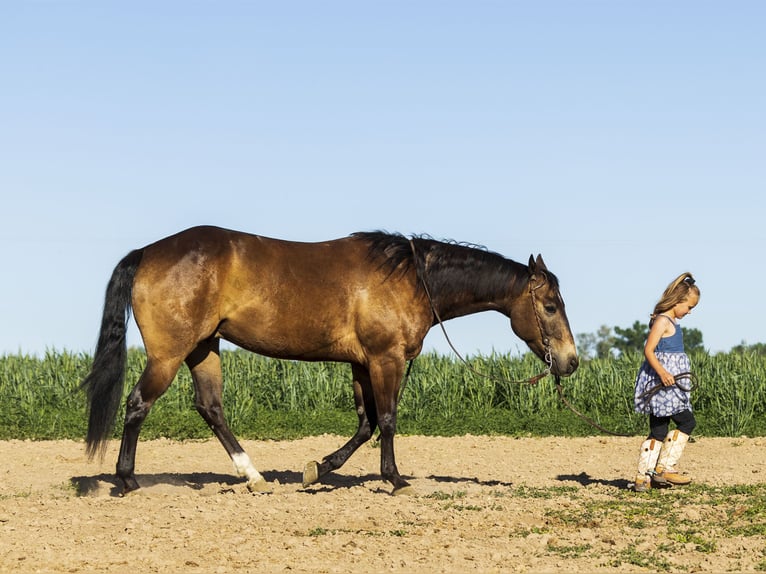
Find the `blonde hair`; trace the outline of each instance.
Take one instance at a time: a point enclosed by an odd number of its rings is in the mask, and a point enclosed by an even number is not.
[[[658,315],[671,309],[677,304],[682,302],[692,293],[700,297],[700,291],[696,284],[695,280],[691,273],[687,272],[680,275],[672,282],[668,285],[659,301],[655,306],[654,310],[650,317],[650,326]]]

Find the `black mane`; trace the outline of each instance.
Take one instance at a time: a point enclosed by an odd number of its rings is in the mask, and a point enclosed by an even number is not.
[[[389,269],[389,274],[393,274],[398,268],[401,273],[405,273],[413,267],[413,251],[408,238],[401,234],[382,231],[373,231],[371,232],[357,232],[352,234],[352,237],[358,238],[368,243],[369,249],[369,258],[372,260],[381,260],[381,266]]]
[[[410,238],[398,233],[376,231],[354,233],[353,236],[368,242],[370,258],[381,261],[381,265],[388,269],[390,274],[406,273],[414,267],[421,281],[425,281],[432,295],[437,298],[439,294],[469,290],[481,298],[485,293],[488,298],[504,290],[512,283],[515,291],[525,287],[528,279],[527,266],[506,258],[479,245],[451,240],[439,241],[427,235],[414,235]],[[549,278],[554,279],[552,274],[548,273]]]

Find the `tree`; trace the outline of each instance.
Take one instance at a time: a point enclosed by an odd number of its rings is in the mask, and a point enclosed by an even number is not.
[[[577,350],[580,357],[586,359],[593,358],[595,355],[596,346],[597,342],[596,335],[592,333],[580,333],[575,336]]]
[[[637,320],[629,327],[625,328],[617,327],[612,328],[605,325],[601,326],[596,334],[583,333],[576,335],[578,351],[585,358],[604,358],[629,352],[643,353],[644,346],[649,332],[649,326]],[[702,333],[698,329],[692,328],[688,329],[681,327],[684,340],[684,347],[687,352],[704,350]],[[766,345],[761,344],[761,348],[755,351],[766,354]],[[743,343],[743,350],[748,349]]]
[[[597,358],[608,358],[613,356],[613,350],[615,342],[615,338],[612,332],[612,328],[602,324],[597,333],[596,354]]]
[[[602,324],[597,333],[582,333],[576,335],[577,348],[580,355],[585,358],[606,358],[612,355],[612,349],[614,345],[614,337],[612,334],[612,328]]]
[[[622,328],[615,326],[614,330],[617,335],[614,341],[614,347],[620,354],[632,351],[642,352],[649,330],[648,324],[644,324],[636,320],[631,327],[626,328]]]
[[[766,343],[758,343],[750,345],[746,344],[743,340],[739,345],[732,347],[731,352],[740,354],[751,353],[761,356],[766,356]]]
[[[700,351],[704,351],[703,338],[702,332],[695,328],[691,328],[687,329],[682,327],[682,331],[684,340],[684,347],[686,352]]]

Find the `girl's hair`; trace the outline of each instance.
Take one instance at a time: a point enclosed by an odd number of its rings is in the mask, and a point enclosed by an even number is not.
[[[677,304],[683,301],[692,293],[700,297],[700,292],[691,273],[686,272],[680,275],[672,282],[668,286],[665,290],[662,296],[656,305],[650,319],[650,326],[658,315],[673,308]]]

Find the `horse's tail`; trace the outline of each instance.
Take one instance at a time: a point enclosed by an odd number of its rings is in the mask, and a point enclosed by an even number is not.
[[[86,439],[86,452],[89,458],[93,458],[97,453],[103,458],[108,440],[114,428],[114,423],[121,398],[127,360],[127,343],[126,339],[127,323],[130,314],[133,282],[144,251],[140,249],[131,252],[120,261],[114,270],[107,287],[100,331],[93,363],[90,372],[80,385],[87,393],[89,413],[89,421]]]

